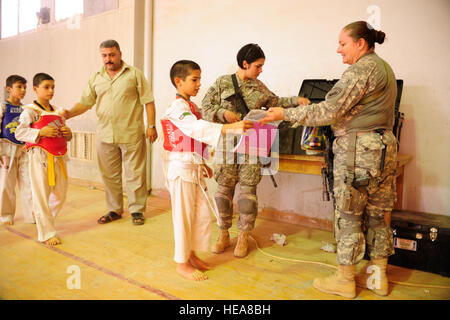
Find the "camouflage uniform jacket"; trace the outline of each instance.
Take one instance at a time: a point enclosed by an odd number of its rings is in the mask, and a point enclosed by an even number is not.
[[[245,109],[241,105],[241,101],[235,95],[235,91],[232,80],[231,75],[223,75],[217,79],[213,85],[208,90],[202,102],[202,115],[205,120],[213,122],[223,123],[227,123],[224,117],[225,111],[229,110],[239,115],[241,119],[246,115],[241,112]],[[251,79],[244,81],[237,77],[238,86],[249,110],[274,107],[281,107],[288,108],[297,106],[298,96],[280,98],[273,93],[258,79]]]
[[[353,131],[369,131],[382,128],[387,129],[392,129],[394,122],[395,99],[397,92],[395,77],[393,72],[389,65],[384,65],[383,60],[374,53],[369,53],[362,57],[345,71],[341,78],[327,94],[324,101],[316,104],[285,110],[285,120],[298,123],[307,126],[322,126],[331,125],[336,136],[342,136]],[[388,79],[388,68],[391,77],[390,82],[381,96],[370,102],[365,103],[361,101],[386,87]],[[363,117],[365,121],[360,121]]]

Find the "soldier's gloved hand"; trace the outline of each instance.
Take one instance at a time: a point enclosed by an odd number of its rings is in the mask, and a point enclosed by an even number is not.
[[[224,112],[224,117],[228,123],[230,123],[237,122],[241,120],[239,116],[233,112],[228,110]]]
[[[310,104],[311,102],[308,98],[300,97],[299,95],[298,100],[298,104],[299,106],[306,105]]]

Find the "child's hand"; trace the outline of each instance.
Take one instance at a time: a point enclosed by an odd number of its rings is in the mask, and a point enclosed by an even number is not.
[[[52,126],[46,126],[42,128],[41,128],[39,132],[39,137],[57,137],[59,133],[59,132],[57,128]]]
[[[253,128],[254,126],[254,122],[252,121],[244,120],[242,121],[241,121],[223,125],[222,130],[222,134],[230,133],[237,134],[241,134],[249,129]]]
[[[204,170],[203,171],[203,176],[207,178],[212,178],[213,176],[213,171],[208,165],[204,164],[201,165],[206,169]]]
[[[61,132],[61,133],[66,140],[69,141],[72,139],[72,132],[70,128],[69,127],[63,126],[63,128],[62,126],[60,130]]]

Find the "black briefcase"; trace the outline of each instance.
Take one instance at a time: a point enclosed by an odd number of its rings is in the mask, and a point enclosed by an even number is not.
[[[389,257],[388,264],[429,272],[440,274],[450,278],[450,217],[443,215],[416,212],[402,211],[393,211],[391,217],[391,225],[394,235],[394,240],[395,254]]]

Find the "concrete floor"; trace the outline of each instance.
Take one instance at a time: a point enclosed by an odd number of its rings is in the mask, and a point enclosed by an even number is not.
[[[66,203],[56,222],[58,234],[63,243],[55,247],[47,246],[37,242],[37,233],[35,225],[24,224],[19,207],[14,226],[0,226],[0,299],[8,300],[61,299],[85,299],[89,300],[114,299],[126,300],[131,299],[167,300],[176,299],[207,300],[261,300],[346,300],[342,297],[321,293],[312,287],[312,278],[326,276],[334,272],[336,264],[335,254],[321,251],[322,241],[333,242],[332,233],[290,224],[258,219],[252,235],[257,242],[250,240],[250,254],[244,260],[233,257],[233,246],[236,242],[236,231],[235,222],[232,230],[232,245],[224,254],[200,253],[200,257],[207,261],[213,268],[207,272],[209,280],[201,282],[190,281],[176,275],[173,257],[173,234],[169,200],[149,196],[145,226],[132,226],[129,214],[125,214],[122,219],[106,225],[100,225],[95,222],[106,210],[103,191],[70,184]],[[450,279],[438,275],[389,265],[390,293],[388,297],[380,297],[367,290],[358,288],[356,299],[369,300],[450,300]],[[287,246],[279,246],[269,239],[273,232],[287,235]],[[406,286],[397,282],[421,284],[425,287]],[[215,240],[218,228],[214,225],[211,241]],[[358,264],[358,271],[365,265],[365,261]],[[445,286],[448,288],[433,288],[429,286]]]

